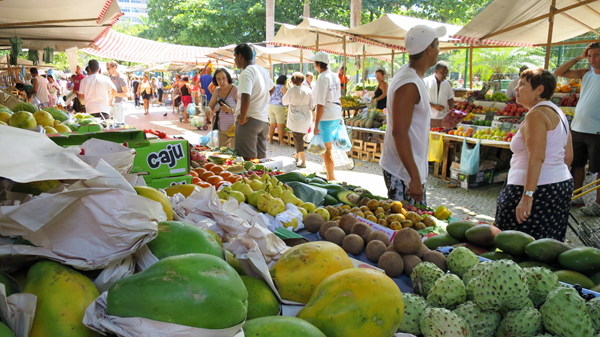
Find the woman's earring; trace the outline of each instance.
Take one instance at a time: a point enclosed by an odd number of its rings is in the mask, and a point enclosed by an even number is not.
[[[538,98],[537,95],[534,99],[535,102],[538,102]]]

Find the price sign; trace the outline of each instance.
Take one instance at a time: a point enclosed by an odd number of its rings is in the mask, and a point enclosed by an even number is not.
[[[505,122],[503,122],[500,127],[499,129],[502,131],[504,131],[509,132],[512,128],[513,130],[514,126],[513,123]]]
[[[467,98],[467,102],[470,104],[471,104],[476,100],[475,97],[476,96],[470,96]]]
[[[493,82],[494,87],[493,92],[497,92],[501,91],[501,81],[499,80],[497,80]]]
[[[494,115],[495,117],[496,113],[495,111],[488,110],[486,113],[486,115],[485,120],[488,121],[493,121],[494,119]]]
[[[491,84],[492,83],[488,82],[484,84],[481,91],[478,93],[481,95],[485,95],[489,91],[491,87]]]
[[[577,92],[578,87],[574,86],[572,86],[570,90],[570,94],[573,95],[571,94],[576,94]]]

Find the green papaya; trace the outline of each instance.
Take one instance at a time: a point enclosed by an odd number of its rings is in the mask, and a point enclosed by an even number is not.
[[[519,231],[511,230],[507,230],[501,232],[496,235],[494,239],[494,243],[498,248],[504,252],[512,255],[517,257],[521,257],[526,256],[525,251],[525,247],[530,243],[535,241],[535,238],[528,234]]]
[[[561,266],[567,269],[576,271],[585,274],[592,274],[600,271],[600,250],[592,247],[577,247],[561,253],[558,257],[558,261]]]
[[[525,252],[527,256],[534,260],[545,263],[550,264],[556,263],[559,255],[568,250],[572,248],[564,243],[554,239],[548,238],[542,238],[544,239],[539,239],[529,244],[525,248]]]
[[[6,293],[6,296],[9,296],[15,293],[17,293],[21,292],[21,288],[17,281],[7,274],[3,272],[0,272],[0,283],[4,284]]]
[[[281,316],[272,316],[268,317],[263,317],[249,320],[244,324],[243,329],[246,336],[275,337],[327,337],[319,329],[304,320],[295,317]]]
[[[372,128],[374,123],[374,122],[373,118],[369,118],[366,123],[365,126],[365,128]]]
[[[1,322],[0,323],[0,337],[15,337],[15,335],[13,333],[6,325]]]
[[[235,270],[221,258],[206,254],[188,254],[164,258],[140,273],[125,277],[115,282],[108,290],[107,303],[107,314],[121,317],[139,317],[176,324],[208,329],[223,329],[232,327],[242,322],[247,317],[248,293],[242,280]]]
[[[218,242],[211,233],[188,223],[176,221],[166,221],[158,223],[158,234],[156,238],[148,243],[147,245],[150,250],[159,260],[167,257],[195,253],[203,253],[213,255],[223,259],[223,251]]]
[[[279,181],[285,183],[292,181],[300,182],[305,183],[307,182],[307,178],[302,173],[296,172],[290,172],[279,175],[276,175],[275,178]]]
[[[368,120],[369,119],[362,119],[360,125],[361,128],[364,128],[365,127]]]
[[[45,337],[50,336],[73,337],[100,337],[101,335],[85,326],[82,322],[86,308],[100,295],[92,281],[72,268],[54,261],[44,260],[33,265],[29,270],[26,283],[23,292],[37,296],[35,316],[29,337]]]
[[[582,286],[583,288],[590,289],[594,287],[594,283],[586,276],[580,273],[574,271],[568,270],[559,270],[554,272],[558,277],[559,281],[572,285],[578,284]]]
[[[279,301],[270,288],[265,282],[257,278],[249,276],[240,276],[248,292],[248,307],[247,320],[268,316],[277,316],[280,311]]]
[[[447,234],[442,234],[444,235],[438,235],[430,237],[423,242],[430,250],[433,250],[439,247],[442,247],[455,245],[460,243],[457,239]]]
[[[226,250],[226,258],[227,262],[240,276],[245,275],[246,275],[246,273],[238,259],[230,252]]]
[[[338,184],[319,183],[315,182],[316,183],[310,183],[311,186],[313,186],[321,188],[326,189],[328,194],[335,197],[339,193],[346,191],[344,187]]]
[[[476,223],[466,220],[455,221],[450,223],[446,228],[447,233],[461,242],[466,242],[466,237],[465,233],[467,230],[476,226]]]

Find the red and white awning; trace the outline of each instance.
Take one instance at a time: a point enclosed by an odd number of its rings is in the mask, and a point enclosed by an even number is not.
[[[151,64],[150,63],[186,63],[195,64],[206,63],[210,60],[205,55],[212,53],[216,48],[197,47],[171,44],[159,42],[127,35],[117,32],[111,29],[103,36],[95,41],[93,45],[88,48],[82,49],[83,52],[99,57],[131,62]]]

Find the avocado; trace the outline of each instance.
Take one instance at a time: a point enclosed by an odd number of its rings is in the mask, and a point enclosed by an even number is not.
[[[439,247],[450,246],[461,243],[458,240],[451,236],[446,234],[442,235],[439,235],[433,236],[427,239],[423,242],[429,249],[433,250]]]
[[[494,242],[497,247],[504,252],[510,254],[514,256],[521,257],[526,256],[525,251],[525,247],[530,243],[535,241],[535,238],[528,234],[519,231],[511,230],[506,230],[508,231],[503,231],[497,234],[494,239]]]
[[[447,230],[448,234],[460,241],[463,242],[467,241],[465,234],[466,231],[471,228],[477,226],[474,222],[466,220],[460,220],[462,221],[457,221],[450,223],[446,228],[446,232]]]
[[[492,225],[482,224],[483,225],[478,225],[472,228],[468,229],[465,233],[466,238],[469,242],[481,247],[488,248],[494,245],[494,239],[497,234],[501,232],[500,229]]]
[[[583,288],[590,289],[594,287],[594,283],[586,276],[580,273],[574,271],[568,270],[561,270],[553,272],[558,276],[559,281],[573,285],[578,284],[582,286]]]
[[[558,257],[558,262],[562,267],[585,274],[593,274],[600,271],[600,250],[592,247],[579,247],[577,248],[571,249],[562,253]]]
[[[509,254],[502,252],[490,252],[482,254],[480,256],[487,259],[495,261],[505,259],[515,261],[515,257]]]
[[[539,239],[529,244],[525,248],[525,252],[527,256],[533,260],[549,264],[553,264],[557,262],[558,256],[564,252],[571,249],[571,247],[564,243],[554,239],[548,238],[542,238],[544,239]]]
[[[337,199],[343,203],[349,205],[353,207],[358,207],[360,202],[360,196],[352,191],[350,190],[344,190],[346,191],[339,192],[337,195]]]

